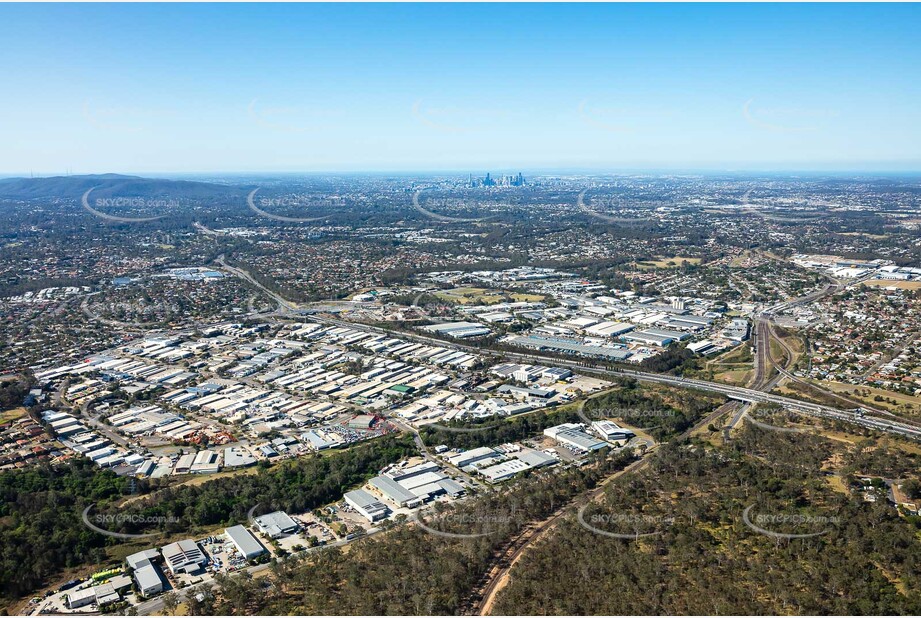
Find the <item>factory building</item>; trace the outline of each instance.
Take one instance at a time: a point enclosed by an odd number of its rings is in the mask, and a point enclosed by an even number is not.
[[[529,449],[515,454],[512,459],[480,469],[479,473],[492,483],[509,479],[520,473],[533,469],[554,465],[559,462],[556,458],[539,451]]]
[[[596,439],[583,431],[583,426],[575,423],[568,423],[552,427],[544,430],[544,435],[553,439],[565,446],[573,448],[577,450],[591,452],[610,446],[608,443]]]
[[[253,559],[267,552],[267,551],[249,531],[243,525],[238,525],[225,529],[225,534],[241,555],[247,560]]]
[[[92,588],[88,587],[67,594],[67,604],[68,608],[73,609],[81,608],[96,602],[96,595]]]
[[[686,345],[688,350],[696,354],[708,354],[717,350],[716,346],[714,342],[708,339]]]
[[[134,571],[133,575],[138,591],[142,596],[149,597],[163,591],[163,581],[160,573],[154,561],[159,560],[160,556],[156,549],[149,549],[127,556],[126,561],[127,565]]]
[[[151,564],[135,570],[134,577],[138,592],[143,596],[148,597],[161,593],[163,590],[163,580],[156,566]]]
[[[432,325],[423,327],[423,329],[431,332],[449,336],[455,338],[466,338],[487,335],[492,332],[482,324],[474,322],[454,322]]]
[[[344,495],[345,502],[351,506],[359,513],[371,522],[377,521],[386,517],[390,511],[388,507],[366,491],[359,489],[348,492]]]
[[[162,548],[161,552],[167,566],[174,575],[181,573],[193,573],[201,569],[207,560],[204,554],[195,541],[191,539],[185,539],[168,545]]]
[[[734,341],[742,342],[748,339],[750,335],[750,326],[747,320],[737,318],[732,320],[728,326],[721,333],[724,338]]]
[[[464,470],[469,466],[474,466],[478,467],[502,458],[495,450],[489,447],[478,447],[447,458],[447,461],[452,465]]]
[[[276,511],[271,513],[254,518],[255,525],[260,532],[274,539],[290,534],[296,533],[299,529],[299,525],[292,518],[282,511]]]
[[[596,421],[591,424],[591,429],[603,439],[612,442],[626,442],[635,435],[633,431],[622,428],[612,421],[603,420],[601,421]]]

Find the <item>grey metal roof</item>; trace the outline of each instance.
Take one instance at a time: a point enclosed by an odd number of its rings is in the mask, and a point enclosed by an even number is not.
[[[417,498],[415,494],[398,483],[391,478],[386,476],[378,476],[370,479],[370,484],[381,492],[388,498],[401,505]]]
[[[443,488],[449,495],[454,496],[458,495],[465,492],[464,487],[452,479],[448,478],[444,478],[436,483]]]
[[[348,499],[359,507],[372,512],[386,510],[386,506],[365,490],[359,489],[345,493],[344,497]]]
[[[511,340],[513,344],[536,349],[545,349],[569,352],[589,356],[607,357],[622,360],[628,359],[632,355],[630,351],[585,344],[561,339],[530,336],[517,336]]]
[[[142,590],[153,588],[159,585],[162,586],[163,582],[161,577],[156,567],[149,564],[134,571],[134,576],[139,588]]]
[[[277,528],[278,532],[288,532],[298,529],[298,524],[292,518],[282,511],[277,511],[256,517],[253,519],[259,527],[267,529]]]
[[[225,533],[244,556],[248,557],[264,553],[266,550],[248,530],[243,525],[237,525],[226,529]]]
[[[610,445],[605,442],[596,439],[582,431],[571,429],[564,429],[557,433],[557,438],[565,438],[569,441],[575,444],[586,451],[591,451],[601,449]]]

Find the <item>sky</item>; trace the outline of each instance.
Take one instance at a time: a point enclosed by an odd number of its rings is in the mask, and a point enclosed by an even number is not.
[[[4,5],[0,5],[0,174],[415,171],[512,172],[522,170],[921,171],[921,5],[806,4],[358,4]]]

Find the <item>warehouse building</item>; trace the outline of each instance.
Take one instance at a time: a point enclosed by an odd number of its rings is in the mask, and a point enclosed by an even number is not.
[[[586,333],[591,335],[603,337],[617,337],[633,330],[636,326],[630,323],[622,322],[604,321],[584,329]]]
[[[510,336],[507,340],[511,344],[541,351],[551,351],[567,353],[596,358],[602,358],[615,361],[626,361],[634,354],[630,351],[623,349],[598,345],[583,344],[572,340],[549,337],[527,336],[517,336]]]
[[[563,445],[573,448],[577,450],[591,452],[610,446],[608,443],[599,440],[584,432],[582,425],[572,423],[568,423],[545,429],[543,433]]]
[[[491,482],[497,482],[511,478],[520,473],[529,470],[531,467],[526,463],[517,459],[510,459],[510,460],[480,469],[478,472]]]
[[[478,447],[447,458],[448,463],[463,470],[469,466],[482,466],[500,459],[502,456],[493,449],[489,447]]]
[[[203,567],[207,560],[204,554],[195,541],[191,539],[185,539],[163,547],[161,551],[165,562],[167,566],[174,575],[180,573],[194,573]]]
[[[87,606],[96,602],[96,596],[93,588],[88,587],[67,594],[67,606],[71,609],[75,609]]]
[[[110,582],[91,587],[92,588],[97,606],[101,607],[108,604],[121,601],[121,597],[111,582]]]
[[[721,335],[725,338],[733,341],[742,342],[748,339],[750,335],[750,326],[747,320],[735,318],[730,323],[722,332]]]
[[[345,493],[344,497],[345,501],[359,513],[371,522],[377,521],[386,517],[390,511],[388,507],[366,491],[359,489]]]
[[[448,477],[437,463],[430,461],[406,468],[397,467],[380,476],[371,479],[370,485],[379,491],[385,498],[402,507],[414,508],[440,495],[446,494],[455,497],[464,493],[464,488]]]
[[[591,424],[591,429],[605,440],[613,442],[626,442],[635,435],[633,431],[622,428],[612,421],[603,420],[601,421],[596,421]]]
[[[248,452],[242,448],[232,447],[228,447],[223,453],[225,467],[232,468],[247,467],[256,464],[256,459]]]
[[[697,342],[688,344],[687,349],[691,352],[697,354],[708,354],[717,350],[715,343],[708,339]]]
[[[672,343],[676,339],[673,337],[656,334],[648,331],[638,331],[622,336],[625,341],[647,345],[652,345],[666,347]]]
[[[670,317],[663,324],[668,327],[681,330],[698,331],[711,326],[712,319],[700,316],[690,315]]]
[[[500,482],[511,478],[520,473],[533,469],[554,465],[559,462],[556,458],[540,451],[528,449],[514,454],[513,459],[480,469],[479,473],[492,483]]]
[[[519,399],[537,398],[538,399],[548,399],[557,394],[555,390],[540,388],[527,388],[519,387],[508,384],[504,384],[495,391],[499,394],[507,394]]]
[[[454,322],[432,325],[423,327],[423,329],[431,332],[449,336],[455,338],[466,338],[487,335],[492,332],[482,324],[474,322]]]
[[[357,415],[348,421],[348,428],[357,429],[369,430],[375,421],[375,417],[370,415]]]
[[[243,525],[237,525],[229,528],[225,529],[225,534],[241,555],[248,561],[268,552],[249,531]]]
[[[260,532],[274,539],[290,534],[296,533],[299,529],[299,525],[289,516],[284,511],[276,511],[271,513],[254,518],[255,525]]]
[[[217,473],[220,468],[219,457],[216,452],[208,450],[203,450],[196,454],[189,472],[202,474]]]
[[[133,575],[139,593],[143,596],[150,597],[163,591],[163,581],[160,573],[157,567],[151,563],[135,570]]]
[[[414,508],[422,504],[424,500],[389,476],[382,475],[372,478],[368,483],[381,493],[384,497],[400,507]]]

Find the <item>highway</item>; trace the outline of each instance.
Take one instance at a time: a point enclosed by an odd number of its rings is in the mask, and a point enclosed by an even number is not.
[[[710,423],[723,414],[734,412],[731,425],[739,422],[751,403],[773,403],[808,415],[841,421],[881,431],[921,440],[921,427],[906,423],[802,401],[753,388],[741,387],[701,380],[628,369],[613,369],[597,367],[587,361],[574,361],[524,352],[498,352],[412,333],[392,330],[342,320],[314,313],[310,306],[301,307],[270,291],[241,269],[228,266],[221,255],[217,261],[224,269],[260,289],[274,299],[279,305],[278,315],[293,317],[304,317],[310,313],[310,319],[321,323],[402,338],[483,355],[499,356],[507,360],[564,367],[586,373],[612,378],[632,378],[641,382],[654,383],[718,393],[743,405],[728,403],[719,407],[683,435],[688,435],[693,431]],[[464,609],[478,613],[485,613],[489,611],[497,593],[508,580],[511,567],[532,544],[552,527],[568,510],[572,503],[565,505],[544,521],[535,523],[513,542]],[[162,595],[138,606],[138,613],[143,615],[163,611]],[[635,472],[647,465],[649,453],[655,450],[653,445],[640,460],[612,477]],[[417,432],[410,428],[424,456],[428,453]],[[765,329],[764,342],[758,346],[769,350],[770,330]],[[587,496],[590,501],[603,491],[604,483]],[[246,569],[253,573],[267,569],[269,565],[260,565]],[[833,285],[820,292],[809,295],[817,298],[837,286]],[[792,375],[781,368],[777,378]],[[189,590],[177,591],[181,599]],[[805,297],[792,302],[810,302]],[[380,529],[373,529],[370,534],[378,533]],[[332,546],[346,543],[340,540]]]
[[[473,354],[494,356],[517,362],[564,367],[584,373],[610,378],[629,377],[641,382],[656,383],[717,393],[738,401],[752,403],[773,403],[804,414],[857,425],[869,429],[891,433],[921,441],[921,426],[904,421],[807,402],[753,388],[740,387],[709,381],[628,369],[612,369],[596,366],[588,360],[583,361],[569,360],[526,352],[493,351],[469,345],[402,331],[382,328],[321,315],[310,305],[300,306],[269,290],[244,271],[227,265],[222,255],[215,261],[229,272],[261,290],[275,300],[279,306],[278,314],[291,317],[308,317],[317,322],[383,335],[400,337],[408,340],[466,351]],[[810,302],[836,291],[841,285],[835,281],[822,289],[797,299],[781,303],[760,314],[766,318],[778,310]]]
[[[322,323],[404,338],[479,354],[492,354],[517,362],[565,367],[582,372],[610,378],[630,377],[638,381],[656,383],[717,393],[738,401],[753,403],[773,403],[807,415],[831,419],[858,425],[872,429],[901,435],[921,441],[921,426],[891,419],[877,417],[804,401],[755,389],[695,379],[628,369],[610,369],[596,367],[587,362],[573,361],[530,353],[494,352],[463,344],[355,323],[319,315],[312,315],[311,319]]]

